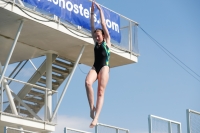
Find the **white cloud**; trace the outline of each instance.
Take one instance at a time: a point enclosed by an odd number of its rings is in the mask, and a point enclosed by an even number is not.
[[[77,117],[72,117],[64,115],[58,115],[57,120],[57,125],[54,133],[64,133],[64,127],[66,127],[70,128],[84,131],[88,132],[92,132],[91,133],[95,131],[94,127],[93,129],[90,129],[89,126],[90,122],[91,124],[91,120],[89,119]]]

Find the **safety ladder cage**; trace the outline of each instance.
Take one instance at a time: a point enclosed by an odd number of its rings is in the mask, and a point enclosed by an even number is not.
[[[149,123],[149,133],[182,133],[181,128],[181,123],[176,121],[171,120],[164,118],[152,115],[149,115],[148,121]]]
[[[5,128],[4,126],[4,133],[40,133],[38,132],[31,131],[27,130],[23,130],[22,128],[15,128],[6,126]]]
[[[96,127],[95,128],[95,133],[129,133],[129,130],[127,129],[122,128],[108,125],[104,124],[98,123]]]
[[[64,133],[90,133],[92,132],[88,132],[75,129],[66,127],[64,129]]]
[[[188,133],[200,133],[200,112],[195,111],[190,109],[187,109],[187,129]]]

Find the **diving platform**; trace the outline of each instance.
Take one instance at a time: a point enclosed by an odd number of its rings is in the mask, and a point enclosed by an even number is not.
[[[73,27],[66,24],[72,32],[65,28],[59,21],[54,18],[49,17],[41,13],[37,13],[25,7],[19,6],[14,6],[10,3],[3,8],[0,8],[0,45],[0,60],[3,66],[6,60],[6,55],[8,55],[9,51],[14,40],[19,26],[21,21],[24,21],[22,30],[21,32],[14,51],[11,59],[9,63],[13,63],[28,59],[34,58],[45,54],[49,51],[59,54],[59,56],[75,61],[80,51],[82,46],[84,45],[86,46],[81,58],[80,63],[90,66],[92,66],[94,61],[93,56],[94,43],[89,32],[85,32],[77,27]],[[132,50],[122,48],[112,47],[111,50],[110,67],[115,67],[133,63],[135,63],[138,61],[138,57],[137,53],[135,54]],[[5,1],[0,0],[0,5],[4,5],[8,3]],[[81,36],[78,36],[72,33],[73,32]],[[47,21],[48,22],[37,21],[39,20]],[[129,41],[129,37],[126,37],[127,41]],[[131,43],[128,47],[132,47]],[[23,13],[26,12],[27,14]]]
[[[10,0],[0,0],[0,85],[1,91],[0,122],[0,131],[2,131],[5,126],[38,132],[51,132],[55,131],[55,124],[54,119],[56,116],[58,109],[75,70],[78,64],[84,64],[88,66],[92,66],[94,62],[94,43],[89,30],[85,28],[62,19],[51,13],[43,11],[23,1],[19,0],[14,1]],[[116,13],[120,20],[120,25],[119,29],[120,33],[120,41],[111,40],[112,46],[110,49],[111,54],[110,63],[111,68],[139,62],[138,61],[139,53],[137,43],[137,29],[138,23],[119,14]],[[28,81],[21,81],[15,78],[17,74],[22,70],[28,60],[34,65],[30,60],[39,57],[47,57],[40,66],[28,79]],[[52,107],[53,95],[57,93],[59,87],[66,78],[67,82],[59,99],[55,108],[53,110]],[[24,84],[20,91],[14,92],[9,83],[10,81]],[[10,75],[16,75],[11,77],[5,75],[8,66],[14,64],[19,64],[12,70]],[[42,110],[44,114],[44,118],[42,118],[37,114]],[[87,14],[86,9],[83,13]],[[5,103],[9,103],[6,106]]]

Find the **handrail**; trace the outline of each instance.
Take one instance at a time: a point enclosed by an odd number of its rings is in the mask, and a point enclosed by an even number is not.
[[[75,129],[66,127],[64,129],[64,133],[67,133],[67,130],[73,131],[81,133],[90,133],[92,132],[88,132]]]
[[[113,128],[126,131],[128,131],[130,130],[118,127],[113,126],[100,123],[96,124],[102,126],[106,127]]]
[[[4,76],[5,79],[12,80],[23,84],[31,86],[37,88],[44,90],[51,91],[55,93],[56,92],[57,93],[59,91],[52,90],[48,88],[43,87],[36,85],[28,83],[18,80],[10,78]]]

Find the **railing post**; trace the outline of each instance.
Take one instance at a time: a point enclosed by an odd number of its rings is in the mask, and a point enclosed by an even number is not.
[[[116,129],[116,133],[119,133],[119,129]]]
[[[169,133],[172,133],[171,122],[169,120],[168,125],[168,129]]]
[[[149,115],[148,120],[149,129],[149,133],[152,133],[152,120],[151,115]]]
[[[4,133],[7,133],[7,127],[5,125],[4,129]]]
[[[133,48],[134,50],[135,48],[134,53],[138,55],[139,53],[138,45],[138,41],[137,38],[138,40],[137,33],[138,35],[137,30],[137,26],[139,25],[135,24],[134,23],[134,49],[133,46],[132,47],[132,51],[133,53]],[[135,50],[137,50],[137,54],[136,51]],[[137,49],[136,47],[137,45]]]
[[[98,133],[98,123],[95,127],[95,133]]]
[[[132,23],[133,22],[129,21],[129,45],[130,57],[131,59],[132,51]]]
[[[64,133],[67,133],[67,128],[65,126],[64,131]]]
[[[180,124],[178,129],[178,133],[182,133],[181,126],[181,124]]]
[[[191,133],[190,122],[190,109],[187,109],[186,111],[187,125],[187,133]]]

